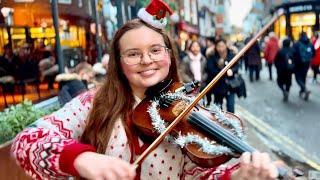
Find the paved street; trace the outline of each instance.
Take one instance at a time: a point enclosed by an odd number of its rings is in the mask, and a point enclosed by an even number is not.
[[[289,98],[289,102],[285,103],[282,100],[282,94],[276,83],[276,73],[274,68],[273,81],[268,80],[267,68],[264,65],[261,75],[261,81],[250,83],[248,79],[248,74],[242,74],[246,81],[248,98],[244,99],[237,99],[236,113],[248,121],[249,127],[254,127],[257,136],[267,144],[271,146],[273,150],[281,152],[299,161],[304,162],[316,170],[320,170],[320,142],[317,138],[319,137],[320,133],[319,113],[320,109],[320,84],[316,84],[312,83],[311,74],[308,78],[307,85],[311,91],[310,100],[307,102],[298,97],[299,89],[293,76],[292,86]]]

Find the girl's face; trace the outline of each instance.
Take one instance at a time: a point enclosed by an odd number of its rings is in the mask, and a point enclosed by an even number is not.
[[[155,85],[161,81],[165,79],[168,74],[171,63],[170,55],[169,51],[165,51],[163,58],[161,60],[153,61],[149,56],[150,52],[157,53],[160,49],[156,48],[165,46],[164,40],[161,34],[145,26],[141,27],[136,29],[128,30],[120,39],[119,43],[120,47],[120,54],[122,54],[121,65],[123,72],[127,78],[133,91],[137,95],[143,95],[146,89],[151,86]],[[133,57],[140,53],[144,54],[140,59],[140,63],[134,65],[130,65],[125,62],[127,57]]]
[[[191,47],[191,52],[194,54],[198,54],[200,51],[200,46],[198,42],[194,42]]]
[[[217,42],[216,48],[218,53],[220,54],[224,53],[227,49],[227,48],[226,44],[222,41],[221,40],[218,44]]]

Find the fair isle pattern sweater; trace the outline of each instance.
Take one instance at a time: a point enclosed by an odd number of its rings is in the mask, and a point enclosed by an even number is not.
[[[81,144],[79,140],[86,126],[86,119],[91,108],[95,92],[91,90],[84,93],[75,98],[60,109],[52,114],[39,119],[32,125],[17,135],[13,143],[11,151],[17,162],[25,171],[29,175],[34,179],[65,179],[71,176],[77,176],[78,174],[73,166],[74,160],[78,154],[87,151],[95,151],[95,148],[89,145]],[[141,172],[140,179],[191,179],[208,178],[216,179],[218,175],[224,175],[226,171],[215,167],[211,168],[202,168],[198,167],[177,147],[167,142],[162,142],[143,162],[141,166]],[[121,120],[119,119],[114,126],[109,143],[105,152],[106,155],[117,157],[126,161],[130,161],[131,154],[125,130]],[[143,142],[139,140],[141,146]]]

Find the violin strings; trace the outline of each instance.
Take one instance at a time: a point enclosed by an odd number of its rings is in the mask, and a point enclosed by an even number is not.
[[[192,112],[194,113],[191,113],[190,118],[188,119],[190,123],[195,125],[196,126],[201,129],[223,142],[230,147],[240,153],[248,151],[249,152],[255,151],[254,150],[254,148],[253,148],[242,141],[231,133],[215,123],[212,120],[201,114],[196,112]]]
[[[217,138],[222,142],[224,142],[229,146],[234,149],[241,152],[250,151],[250,152],[254,149],[242,141],[237,137],[222,127],[213,122],[205,116],[199,113],[195,112],[191,112],[190,116],[189,121],[194,124],[199,128],[206,131],[208,133],[213,136]],[[162,97],[162,99],[160,99],[161,105],[168,107],[173,104],[176,100],[172,98],[168,98]]]

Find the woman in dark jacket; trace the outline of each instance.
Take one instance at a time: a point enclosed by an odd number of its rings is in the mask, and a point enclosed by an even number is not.
[[[287,101],[288,99],[290,87],[291,87],[292,75],[294,67],[293,60],[292,61],[293,52],[292,48],[290,46],[291,42],[290,39],[284,39],[283,42],[283,46],[278,52],[275,57],[275,61],[274,61],[276,69],[277,69],[277,83],[280,89],[282,90],[283,94],[283,101]]]
[[[249,76],[250,82],[253,82],[254,80],[254,74],[255,76],[255,80],[258,81],[259,81],[260,77],[261,63],[260,51],[260,47],[257,41],[255,41],[255,42],[248,50],[245,54],[244,57],[245,61],[247,64],[249,71]],[[246,44],[250,41],[252,37],[250,37],[245,40],[245,44]]]
[[[236,111],[235,110],[234,106],[235,102],[235,93],[231,91],[227,83],[227,81],[233,79],[234,75],[238,73],[238,65],[235,65],[235,66],[227,71],[227,74],[224,75],[213,88],[212,91],[214,95],[214,103],[218,105],[222,106],[223,100],[225,98],[226,98],[227,104],[227,111],[232,112]],[[216,51],[215,55],[210,57],[207,61],[207,69],[208,81],[212,80],[231,60],[234,56],[234,54],[227,48],[226,41],[222,39],[220,39],[216,41]]]

